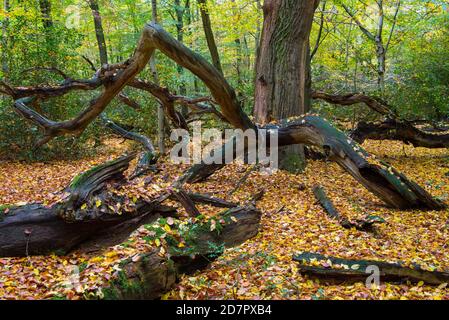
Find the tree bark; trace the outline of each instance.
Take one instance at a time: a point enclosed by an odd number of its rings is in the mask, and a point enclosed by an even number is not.
[[[158,105],[157,113],[158,123],[158,146],[160,154],[165,154],[166,150],[165,149],[165,122],[164,109],[162,105]],[[156,65],[156,56],[152,55],[150,62],[150,68],[153,78],[153,80],[158,87],[160,83],[159,77]],[[152,22],[156,24],[158,23],[158,9],[157,0],[151,0],[152,10]]]
[[[217,70],[223,75],[223,70],[221,64],[220,58],[215,40],[214,34],[212,28],[207,4],[207,0],[197,0],[200,7],[201,16],[206,39],[210,54],[211,54],[212,63]]]
[[[127,260],[122,263],[122,270],[118,276],[110,282],[110,285],[103,289],[105,299],[157,299],[170,290],[183,274],[192,274],[197,271],[206,268],[223,253],[223,248],[236,246],[257,235],[260,223],[261,213],[252,207],[230,209],[217,217],[217,221],[221,220],[225,221],[221,231],[211,230],[210,223],[189,225],[188,228],[196,227],[196,236],[190,239],[184,249],[179,249],[176,240],[164,250],[170,254],[170,258],[160,253],[160,248],[156,248],[149,252]]]
[[[9,73],[8,52],[9,40],[8,42],[9,36],[9,16],[7,16],[3,19],[2,26],[2,37],[1,42],[2,46],[1,55],[2,53],[1,59],[3,78],[7,80]],[[4,0],[4,9],[7,14],[9,14],[10,8],[10,1],[8,0]]]
[[[130,161],[136,156],[130,155],[98,166],[76,177],[64,191],[65,196],[61,202],[48,207],[38,204],[32,204],[19,207],[3,207],[0,211],[0,256],[5,257],[49,254],[53,253],[64,254],[83,245],[94,247],[105,247],[117,244],[123,241],[136,229],[143,224],[152,222],[160,216],[175,215],[175,209],[166,210],[161,204],[163,198],[155,198],[152,202],[139,199],[135,202],[125,196],[120,196],[111,192],[107,184],[112,184],[115,189],[127,183],[123,173],[128,169]]]
[[[354,281],[366,281],[373,273],[373,271],[379,271],[379,281],[403,281],[410,280],[414,282],[422,281],[431,285],[437,285],[449,282],[449,272],[429,271],[416,264],[412,266],[407,266],[401,263],[394,263],[381,261],[354,259],[344,259],[318,254],[305,252],[294,256],[293,260],[299,263],[299,272],[331,280]]]
[[[392,140],[401,141],[407,144],[413,145],[414,147],[437,148],[449,148],[449,134],[434,134],[425,132],[416,128],[409,121],[400,121],[393,119],[389,119],[382,122],[376,123],[359,122],[356,128],[351,133],[352,138],[359,143],[363,143],[366,139],[379,140]]]
[[[108,59],[107,47],[103,28],[101,15],[99,9],[98,0],[89,0],[89,5],[92,12],[94,22],[95,30],[100,57],[100,61],[101,65],[109,64]]]
[[[309,39],[315,10],[319,1],[287,0],[276,1],[272,0],[266,0],[263,7],[265,17],[257,69],[255,100],[255,118],[257,123],[266,124],[274,120],[286,119],[304,114],[309,110],[310,104],[307,83],[307,72],[309,60]]]
[[[264,17],[264,23],[257,67],[254,114],[256,122],[263,125],[275,120],[287,119],[294,116],[298,116],[308,112],[311,104],[310,95],[311,86],[310,63],[310,35],[314,14],[319,2],[318,0],[309,1],[287,0],[276,1],[272,0],[266,0],[263,5]],[[305,163],[304,146],[298,145],[279,149],[280,168],[295,173],[304,169]]]

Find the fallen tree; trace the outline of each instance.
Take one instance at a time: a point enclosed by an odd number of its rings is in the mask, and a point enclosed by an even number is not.
[[[415,147],[434,148],[449,148],[449,134],[433,134],[417,128],[414,124],[423,121],[409,121],[400,119],[394,108],[385,101],[376,97],[372,97],[359,93],[352,93],[344,95],[334,95],[318,91],[312,91],[312,98],[322,100],[332,104],[347,106],[358,104],[364,104],[372,110],[384,116],[386,120],[379,122],[374,122],[368,123],[363,121],[358,123],[356,129],[353,130],[350,135],[352,139],[361,144],[368,139],[375,140],[389,140],[400,141]],[[443,132],[448,130],[442,130]]]
[[[313,189],[313,192],[317,200],[326,212],[329,217],[335,220],[344,228],[348,229],[355,228],[362,231],[372,231],[374,224],[382,223],[386,222],[383,219],[377,216],[367,216],[366,218],[357,220],[354,222],[341,215],[335,207],[331,200],[327,196],[323,187],[319,186],[315,186]]]
[[[233,126],[240,129],[268,130],[269,134],[277,134],[280,146],[303,144],[316,146],[322,148],[329,159],[335,161],[358,181],[386,203],[395,208],[408,208],[419,207],[432,210],[445,208],[444,204],[434,198],[426,191],[390,166],[376,159],[328,122],[316,115],[307,115],[264,126],[256,126],[244,112],[234,90],[222,75],[206,60],[177,41],[159,26],[150,22],[145,27],[134,54],[126,63],[104,66],[99,72],[98,78],[103,80],[103,90],[99,97],[91,102],[90,106],[74,119],[58,122],[47,119],[29,106],[34,100],[49,93],[61,95],[67,92],[67,87],[48,90],[27,88],[24,94],[4,84],[2,91],[10,91],[17,99],[14,104],[16,112],[43,129],[44,135],[39,144],[45,143],[57,136],[69,134],[79,134],[104,111],[107,106],[143,69],[156,49],[160,50],[168,57],[200,78],[209,88],[214,101],[221,106],[220,114]],[[89,178],[80,184],[81,189],[69,188],[70,197],[61,203],[49,208],[33,205],[23,208],[11,208],[0,225],[1,230],[1,255],[24,255],[28,247],[28,254],[39,254],[45,251],[62,249],[69,250],[91,236],[109,228],[122,228],[128,230],[134,228],[158,211],[157,207],[165,197],[137,203],[121,216],[107,206],[103,210],[91,207],[98,202],[111,204],[112,208],[127,201],[126,197],[118,196],[110,189],[105,187],[104,182],[113,179],[124,170],[125,166],[119,166],[118,172],[108,170],[113,167],[108,165],[89,172]],[[202,165],[192,167],[182,181],[197,181],[199,176],[204,179],[224,165]],[[63,229],[60,224],[67,223],[65,236],[70,235],[74,239],[63,242],[55,238],[64,234],[60,231],[46,235],[47,228],[38,226],[44,221],[55,222],[53,230]],[[54,240],[54,244],[49,247],[42,245]],[[126,182],[121,179],[116,187]],[[24,230],[32,231],[26,233],[24,239]],[[67,80],[68,86],[74,85]],[[76,226],[77,221],[84,221]],[[35,230],[30,230],[33,225]]]
[[[350,259],[344,259],[308,252],[304,252],[293,257],[294,261],[298,262],[298,267],[300,272],[306,274],[330,280],[355,281],[366,281],[369,276],[378,271],[380,277],[380,281],[422,281],[428,284],[437,285],[449,282],[449,273],[438,271],[429,271],[417,264],[409,266],[399,263],[394,263],[381,261]]]
[[[225,248],[236,246],[257,235],[260,223],[261,213],[253,207],[246,207],[227,210],[210,220],[189,225],[184,227],[180,233],[177,226],[171,227],[175,230],[176,236],[172,233],[165,237],[163,249],[157,247],[148,253],[143,254],[127,259],[121,263],[121,270],[111,282],[109,286],[102,289],[105,299],[154,299],[158,298],[171,289],[182,274],[190,274],[205,268],[222,254]],[[159,229],[164,230],[157,223],[151,226],[152,230]],[[220,224],[220,230],[210,227],[217,224]],[[181,249],[178,238],[183,238],[183,245]]]
[[[449,148],[449,134],[436,134],[425,132],[415,127],[409,121],[400,121],[393,119],[388,119],[382,122],[376,123],[359,122],[355,130],[351,131],[351,136],[356,142],[363,143],[366,139],[377,140],[392,140],[401,141],[407,144],[413,145],[414,147],[437,148]]]
[[[173,189],[161,190],[160,194],[154,195],[149,199],[145,196],[140,197],[128,191],[127,187],[132,185],[133,181],[127,181],[124,175],[129,166],[129,162],[136,157],[132,154],[97,166],[75,177],[61,195],[61,200],[50,206],[44,206],[40,204],[30,204],[18,207],[12,206],[2,206],[0,213],[0,257],[39,255],[55,253],[64,254],[81,247],[89,250],[101,248],[121,243],[135,230],[140,226],[156,221],[160,217],[177,217],[177,209],[163,205],[164,201],[170,198],[178,201],[184,206],[191,203],[205,203],[216,207],[227,208],[232,208],[230,212],[249,212],[254,213],[255,209],[245,210],[232,203],[205,195],[188,193]],[[233,228],[240,230],[243,226],[233,225]],[[196,210],[192,216],[196,217],[200,213]]]

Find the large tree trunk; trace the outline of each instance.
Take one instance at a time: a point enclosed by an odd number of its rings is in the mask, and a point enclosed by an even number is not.
[[[310,95],[311,88],[310,69],[310,50],[309,39],[315,10],[318,5],[319,0],[282,0],[278,1],[266,0],[263,6],[264,16],[264,23],[257,66],[254,115],[257,123],[266,124],[274,120],[286,119],[304,114],[309,111],[311,102]],[[304,147],[300,145],[279,149],[280,168],[295,172],[303,169],[305,165]]]
[[[309,93],[310,87],[307,86],[307,77],[309,61],[309,39],[314,13],[319,1],[287,0],[276,1],[272,0],[266,0],[263,7],[265,17],[257,69],[255,100],[255,117],[257,123],[266,124],[274,120],[287,119],[293,116],[298,116],[308,112],[310,105]]]

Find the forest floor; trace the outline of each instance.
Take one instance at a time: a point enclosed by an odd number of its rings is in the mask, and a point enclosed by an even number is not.
[[[449,212],[392,210],[388,208],[335,164],[323,161],[310,161],[305,174],[295,175],[279,172],[271,176],[254,171],[240,190],[230,197],[225,197],[244,174],[246,167],[237,165],[230,166],[207,181],[189,188],[243,204],[262,187],[267,192],[257,206],[264,213],[259,235],[236,248],[226,250],[224,255],[212,264],[211,268],[191,276],[184,276],[175,289],[165,295],[163,299],[449,299],[449,287],[444,284],[440,286],[428,286],[421,283],[382,283],[380,287],[368,289],[364,283],[329,283],[300,275],[292,258],[293,254],[303,251],[334,255],[343,258],[357,258],[393,261],[415,262],[431,270],[449,270]],[[58,256],[0,259],[0,299],[77,299],[101,297],[100,289],[119,269],[119,261],[160,244],[150,244],[142,240],[148,230],[141,228],[125,243],[94,254],[76,252],[68,256]],[[94,158],[75,161],[54,161],[47,163],[0,162],[0,205],[41,201],[45,203],[54,198],[54,193],[65,187],[75,175],[97,164],[120,155],[127,146],[113,140],[114,150],[106,150]],[[363,145],[367,150],[390,162],[398,169],[423,186],[435,196],[446,198],[449,194],[449,153],[443,149],[431,150],[404,146],[400,143],[368,141]],[[349,219],[361,218],[369,214],[383,217],[387,223],[375,227],[374,233],[343,229],[335,220],[331,220],[316,202],[311,188],[316,184],[322,185],[341,213]],[[169,173],[170,182],[186,168],[164,162],[162,175]],[[202,214],[213,215],[218,210],[201,205]],[[80,270],[80,280],[73,276],[74,270]]]

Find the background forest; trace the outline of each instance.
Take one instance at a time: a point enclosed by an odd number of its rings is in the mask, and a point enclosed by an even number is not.
[[[384,90],[379,89],[377,68],[376,44],[361,28],[377,36],[379,9],[375,1],[327,0],[322,1],[315,15],[311,40],[312,55],[313,89],[340,95],[352,92],[363,92],[368,95],[381,96],[395,108],[402,119],[439,121],[448,118],[449,62],[445,55],[449,49],[449,6],[445,1],[383,0],[384,25],[382,31],[386,63]],[[56,67],[72,78],[79,79],[89,78],[92,74],[92,68],[87,59],[97,67],[101,66],[91,5],[97,3],[101,17],[109,63],[121,62],[132,54],[144,23],[152,19],[152,5],[150,1],[54,1],[2,0],[0,11],[2,30],[1,53],[2,67],[0,75],[14,85],[54,84],[61,82],[61,75],[50,71],[41,71],[40,67]],[[231,1],[208,1],[208,11],[224,74],[243,99],[246,111],[250,114],[253,103],[256,54],[261,32],[262,18],[261,1],[235,0]],[[97,120],[77,141],[63,136],[35,153],[30,151],[39,134],[38,130],[15,115],[11,106],[12,100],[5,96],[0,101],[1,157],[19,156],[24,159],[45,158],[62,153],[76,156],[89,151],[100,143],[99,134],[105,133]],[[197,1],[181,0],[157,1],[159,23],[189,47],[206,57],[210,57],[201,19],[201,11]],[[157,133],[157,102],[149,95],[127,88],[124,93],[141,106],[142,110],[137,112],[116,98],[107,110],[107,115],[121,124],[152,137]],[[206,87],[189,72],[179,67],[160,53],[157,58],[157,70],[161,85],[175,92],[192,97],[207,96]],[[56,121],[74,117],[96,93],[89,92],[81,95],[74,93],[62,98],[47,101],[40,107]],[[373,120],[378,116],[361,105],[349,107],[336,107],[316,100],[313,109],[330,119],[346,120],[354,125],[361,120]],[[152,79],[150,68],[147,68],[141,78]],[[84,143],[94,137],[97,143]]]

